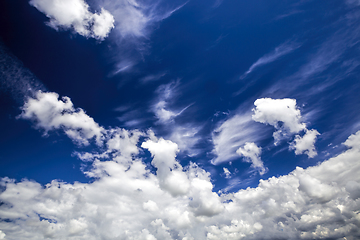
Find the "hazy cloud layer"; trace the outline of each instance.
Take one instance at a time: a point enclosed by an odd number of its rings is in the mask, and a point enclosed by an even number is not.
[[[360,237],[360,178],[359,174],[360,170],[360,131],[350,136],[344,144],[348,149],[340,154],[316,166],[303,169],[299,167],[289,174],[260,181],[258,187],[244,189],[234,193],[213,192],[210,174],[193,163],[183,167],[176,159],[178,145],[166,139],[158,138],[151,132],[143,133],[121,129],[108,129],[109,134],[104,139],[106,157],[101,161],[90,152],[88,161],[92,161],[92,169],[83,173],[93,178],[93,182],[71,184],[54,180],[45,186],[33,181],[25,180],[18,182],[8,178],[1,179],[0,210],[0,238],[9,240],[38,239],[200,239],[341,239],[356,239]],[[24,108],[33,113],[31,118],[43,128],[57,126],[54,121],[58,116],[59,109],[64,109],[69,118],[80,119],[78,124],[68,124],[63,127],[70,129],[76,129],[88,123],[89,116],[81,111],[82,118],[77,118],[79,111],[74,111],[70,99],[58,100],[57,95],[53,93],[42,93],[44,96],[29,100]],[[50,98],[47,109],[55,115],[54,119],[40,113],[36,109],[45,96]],[[140,159],[138,153],[147,150],[152,154],[152,165],[156,170],[156,174]],[[139,139],[140,134],[147,136],[143,141]]]

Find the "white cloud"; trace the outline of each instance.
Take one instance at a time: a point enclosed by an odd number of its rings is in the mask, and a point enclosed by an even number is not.
[[[255,108],[252,109],[254,113],[252,117],[254,121],[274,126],[276,130],[273,135],[275,141],[274,144],[278,145],[281,140],[290,138],[294,134],[304,131],[306,133],[301,137],[298,133],[295,137],[294,141],[290,143],[290,149],[295,149],[295,154],[307,154],[311,158],[317,155],[314,145],[317,137],[320,133],[316,130],[308,130],[305,123],[303,123],[301,113],[296,104],[296,100],[287,98],[281,99],[261,98],[254,101]]]
[[[219,164],[225,162],[231,161],[239,157],[236,153],[236,150],[247,142],[250,141],[255,142],[262,137],[258,128],[254,125],[250,114],[238,114],[233,116],[225,121],[218,127],[213,131],[212,135],[212,139],[214,146],[213,152],[216,156],[212,161],[213,164]]]
[[[303,154],[303,153],[307,154],[309,158],[312,158],[317,155],[317,153],[314,146],[317,136],[321,134],[316,130],[312,129],[313,130],[307,130],[306,128],[305,135],[301,137],[299,136],[301,135],[296,135],[294,141],[290,144],[290,149],[295,149],[295,153],[296,155]]]
[[[57,30],[62,28],[67,29],[73,28],[77,33],[83,36],[88,37],[92,37],[98,39],[102,39],[106,38],[110,31],[114,26],[114,17],[106,10],[102,8],[101,9],[100,13],[91,13],[89,10],[89,5],[83,0],[31,0],[30,4],[35,7],[40,11],[44,13],[50,20],[48,25]]]
[[[239,148],[236,152],[238,154],[244,157],[244,161],[249,162],[253,165],[250,166],[258,170],[259,170],[260,175],[264,175],[262,174],[266,173],[267,169],[265,168],[260,156],[261,154],[261,148],[256,145],[255,143],[251,142],[246,142],[244,146]]]
[[[223,167],[224,175],[225,173],[225,178],[230,178],[231,177],[231,173],[227,168]]]
[[[280,99],[263,98],[257,99],[254,103],[255,107],[253,110],[254,113],[252,117],[254,121],[274,126],[277,130],[274,134],[275,142],[278,142],[284,134],[286,136],[287,133],[297,133],[306,128],[305,124],[301,122],[301,114],[299,109],[297,108],[295,99],[286,99],[288,98]]]
[[[74,141],[83,145],[88,145],[90,139],[95,138],[96,142],[98,145],[102,144],[102,138],[104,129],[101,127],[81,109],[75,109],[69,97],[63,97],[60,101],[58,94],[50,92],[44,92],[38,91],[35,98],[29,98],[22,108],[23,112],[19,117],[25,119],[35,121],[38,128],[45,130],[46,133],[51,130],[58,129],[63,129],[66,135]]]

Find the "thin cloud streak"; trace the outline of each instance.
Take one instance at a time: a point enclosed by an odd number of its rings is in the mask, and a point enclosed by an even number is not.
[[[240,77],[240,79],[244,79],[245,78],[257,68],[275,61],[281,57],[287,54],[302,46],[296,43],[289,43],[287,42],[282,44],[277,47],[271,52],[258,59],[255,63],[251,65],[249,69]]]

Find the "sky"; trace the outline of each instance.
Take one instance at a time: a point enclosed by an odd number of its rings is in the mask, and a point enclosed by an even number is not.
[[[12,240],[33,239],[139,240],[170,239],[194,240],[237,239],[360,239],[360,81],[360,0],[304,0],[298,1],[250,0],[29,0],[2,0],[0,7],[0,239]]]

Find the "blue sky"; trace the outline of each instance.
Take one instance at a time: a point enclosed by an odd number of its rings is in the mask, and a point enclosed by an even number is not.
[[[265,1],[193,0],[188,1],[84,0],[6,0],[0,3],[0,147],[0,239],[306,239],[359,239],[360,179],[359,146],[360,142],[359,53],[360,2],[356,0]]]

